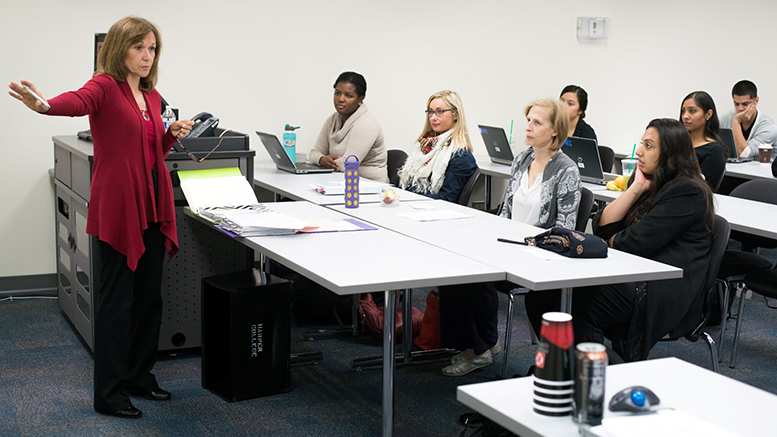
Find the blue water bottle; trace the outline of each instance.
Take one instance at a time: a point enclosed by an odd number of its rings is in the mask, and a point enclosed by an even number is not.
[[[296,165],[296,134],[294,131],[300,127],[298,126],[292,126],[286,123],[284,131],[283,137],[283,146],[285,150],[290,158],[292,163]]]
[[[359,204],[359,159],[354,155],[350,155],[344,160],[345,186],[345,208],[358,208]]]

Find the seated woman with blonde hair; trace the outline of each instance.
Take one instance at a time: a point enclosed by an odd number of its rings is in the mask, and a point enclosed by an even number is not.
[[[405,164],[398,172],[401,188],[432,198],[456,202],[460,196],[463,188],[478,166],[472,152],[472,146],[469,138],[463,105],[459,95],[453,91],[445,90],[431,95],[427,101],[426,116],[423,131],[419,136]]]

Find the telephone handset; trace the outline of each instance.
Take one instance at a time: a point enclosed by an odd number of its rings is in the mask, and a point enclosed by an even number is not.
[[[218,126],[220,120],[211,114],[206,112],[201,112],[190,119],[195,123],[187,137],[190,138],[206,137],[213,136],[214,129]]]

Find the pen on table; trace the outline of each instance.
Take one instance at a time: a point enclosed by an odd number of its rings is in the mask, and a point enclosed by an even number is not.
[[[522,245],[527,245],[527,243],[521,241],[517,241],[508,239],[501,238],[497,238],[498,243],[499,242],[515,244]]]

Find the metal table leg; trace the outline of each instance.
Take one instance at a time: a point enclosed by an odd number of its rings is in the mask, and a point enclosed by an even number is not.
[[[492,193],[492,175],[485,175],[484,183],[485,189],[485,210],[488,211],[490,210]]]
[[[395,333],[395,299],[396,293],[393,289],[385,291],[384,310],[383,343],[383,380],[382,403],[382,433],[383,437],[390,437],[393,435],[394,413],[394,371],[395,341],[394,337]]]
[[[403,297],[403,336],[402,345],[404,361],[404,364],[410,364],[411,360],[412,336],[412,289],[405,289]]]
[[[573,287],[567,287],[562,289],[562,293],[560,307],[560,312],[571,313],[572,307],[572,295]]]

